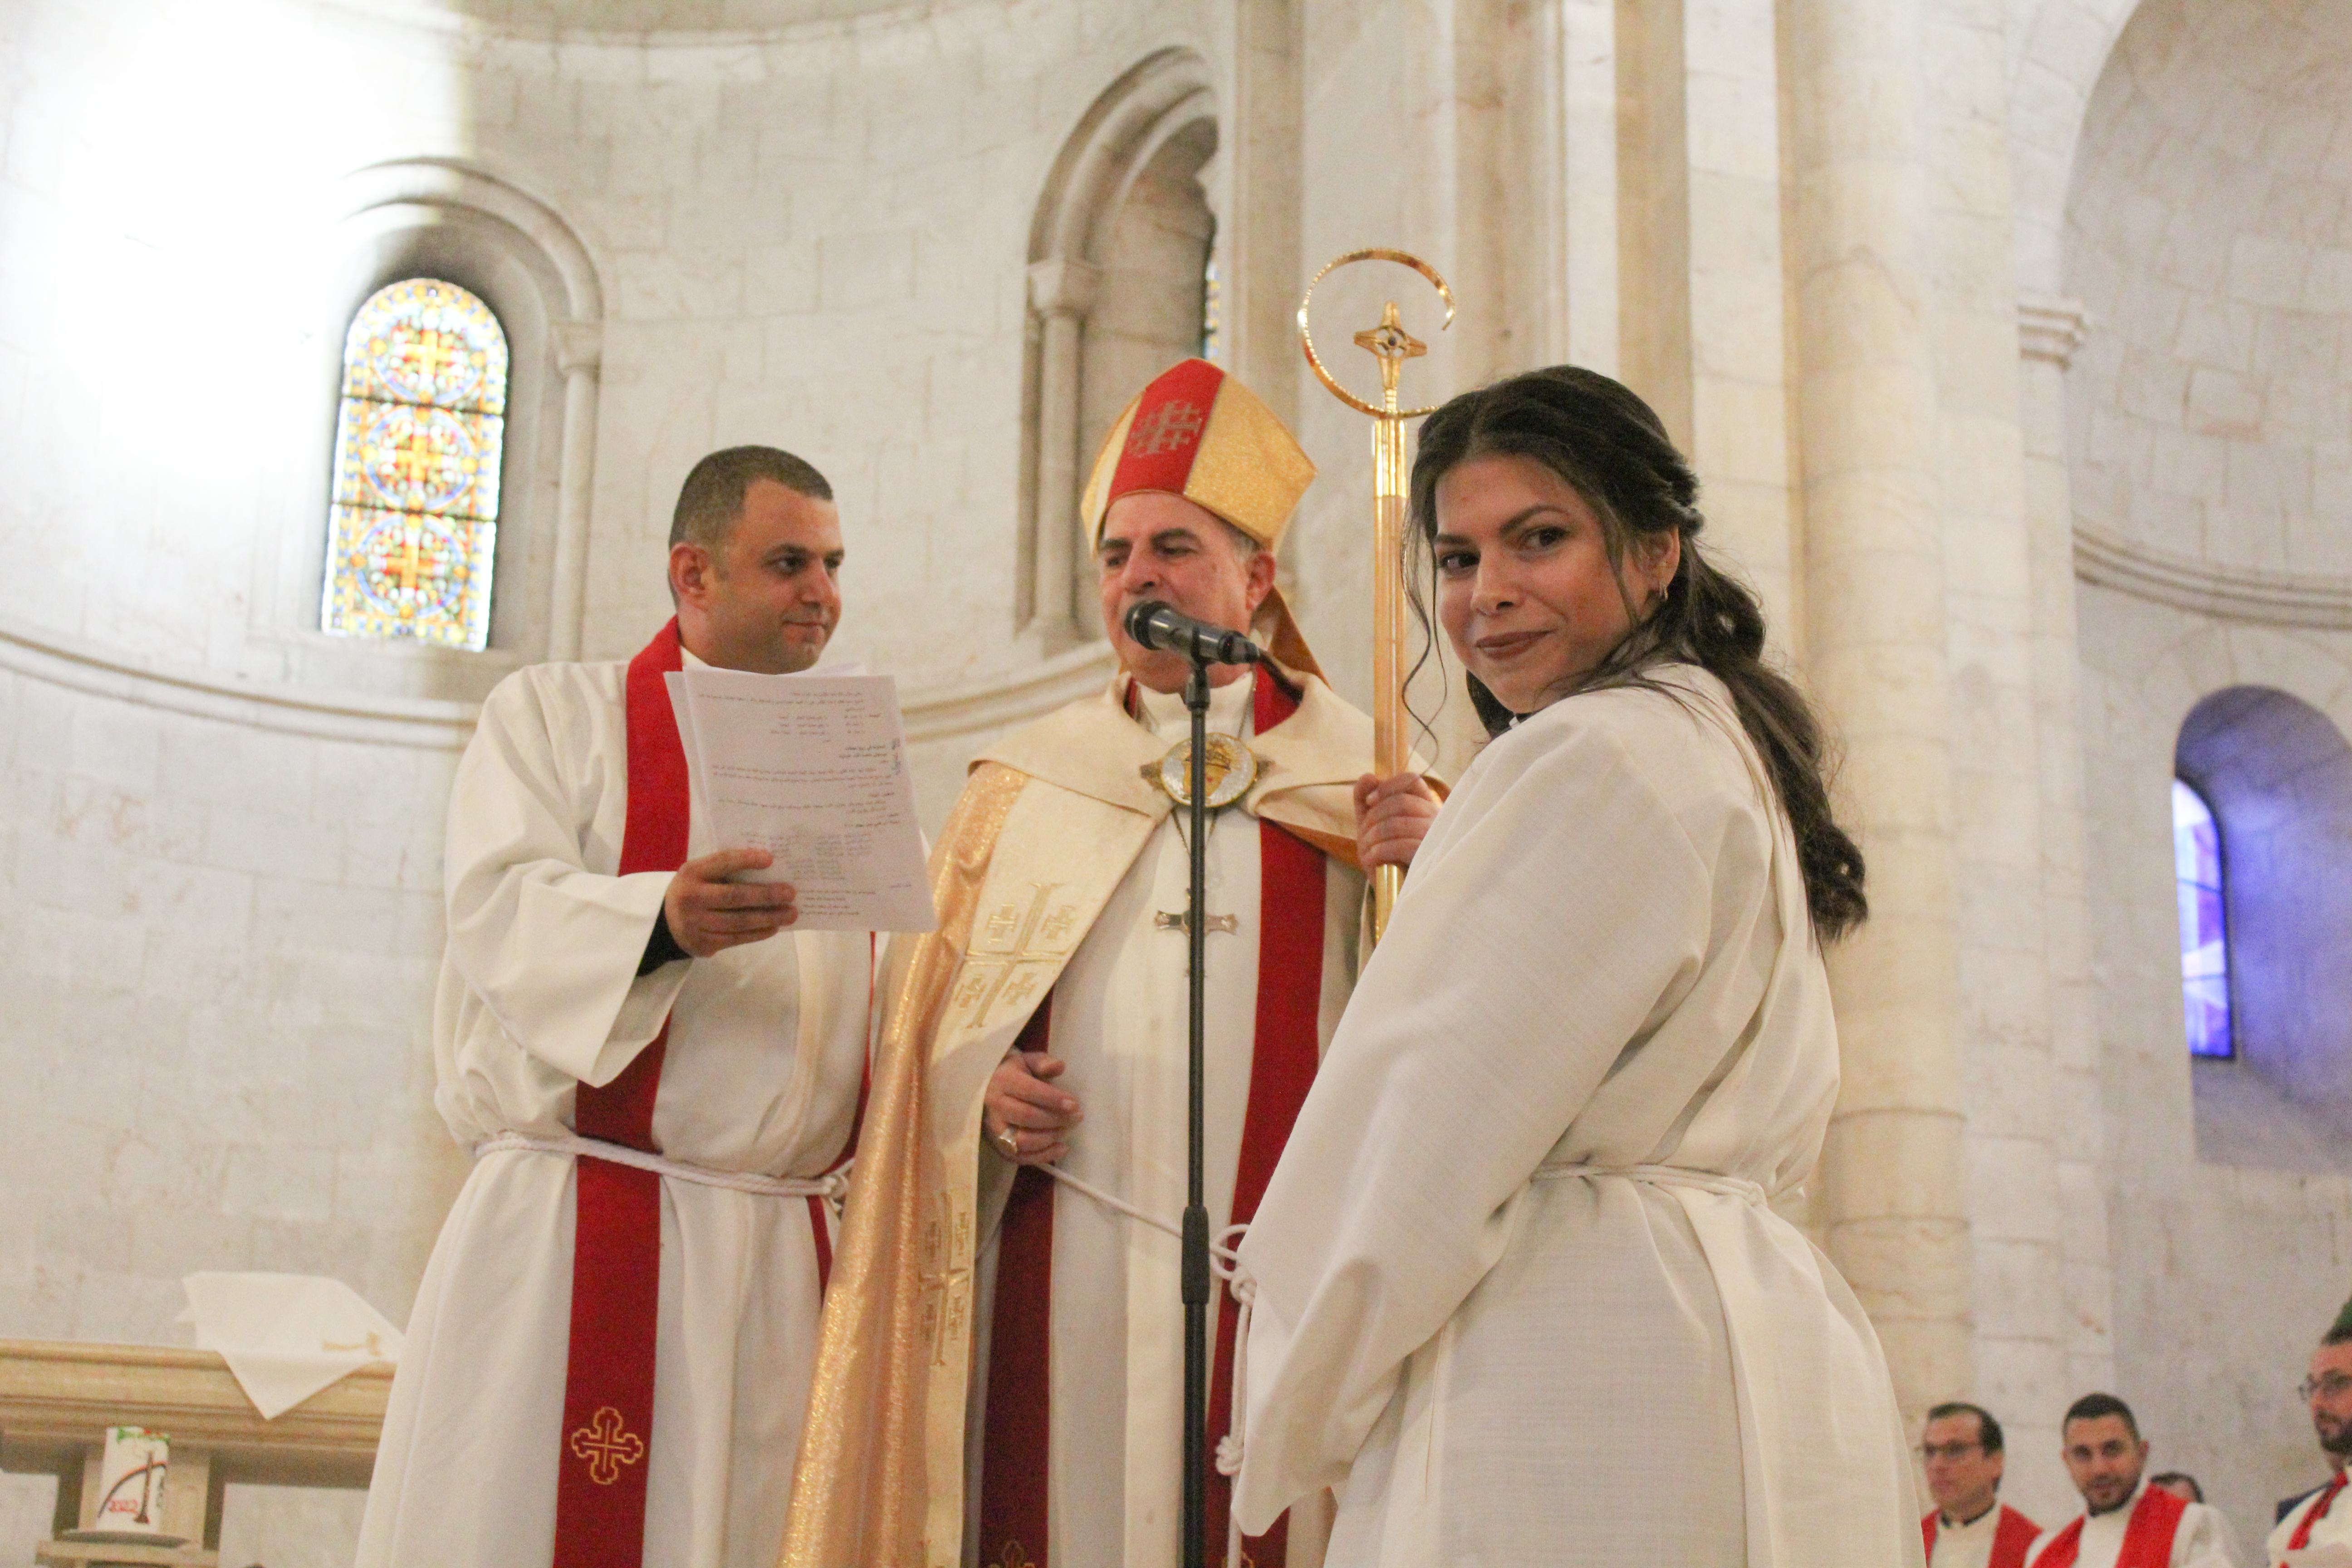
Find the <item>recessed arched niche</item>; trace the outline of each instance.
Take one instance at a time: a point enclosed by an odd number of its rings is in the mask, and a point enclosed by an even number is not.
[[[2239,686],[2212,693],[2196,704],[2180,728],[2175,771],[2210,806],[2219,833],[2228,937],[2232,1058],[2193,1062],[2199,1157],[2211,1163],[2304,1170],[2352,1170],[2352,746],[2327,715],[2292,695],[2266,687]]]
[[[1218,144],[1218,118],[1206,63],[1190,50],[1171,47],[1145,58],[1104,90],[1072,132],[1048,176],[1032,226],[1028,267],[1029,315],[1024,386],[1024,493],[1014,622],[1047,656],[1101,636],[1087,590],[1093,574],[1077,522],[1077,503],[1095,450],[1129,399],[1163,368],[1209,347],[1208,267],[1215,244],[1215,224],[1204,180]]]

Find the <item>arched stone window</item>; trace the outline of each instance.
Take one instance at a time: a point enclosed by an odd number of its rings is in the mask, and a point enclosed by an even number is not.
[[[1204,63],[1188,50],[1170,49],[1152,56],[1126,73],[1092,104],[1055,163],[1033,225],[1028,278],[1031,313],[1024,470],[1025,504],[1016,619],[1048,654],[1099,634],[1081,584],[1090,578],[1076,513],[1086,464],[1129,397],[1160,370],[1213,343],[1211,289],[1216,226],[1202,175],[1217,148],[1217,119]]]
[[[2326,713],[2284,691],[2235,686],[2200,700],[2183,723],[2176,747],[2175,771],[2211,814],[2220,897],[2214,913],[2226,943],[2227,1059],[2202,1055],[2195,1060],[2200,1156],[2232,1163],[2312,1168],[2352,1168],[2352,746]]]
[[[2184,1019],[2189,1049],[2193,1056],[2225,1058],[2234,1056],[2230,1000],[2229,952],[2222,853],[2218,823],[2200,793],[2178,777],[2171,787],[2177,904],[2180,945]]]
[[[321,626],[335,635],[413,638],[475,651],[487,646],[493,586],[509,366],[507,336],[487,304],[467,290],[441,279],[416,277],[385,286],[363,302],[345,336]]]
[[[332,195],[344,215],[321,238],[314,331],[303,349],[314,417],[301,434],[307,483],[287,491],[284,521],[255,612],[256,632],[278,644],[291,683],[383,699],[478,701],[503,674],[528,662],[578,658],[584,604],[603,309],[596,271],[583,244],[552,208],[488,171],[445,159],[413,159],[372,165],[345,176]],[[477,641],[337,625],[332,596],[339,573],[350,563],[331,548],[337,509],[370,494],[363,475],[352,473],[345,393],[373,387],[396,405],[416,396],[381,379],[353,381],[354,355],[367,352],[352,331],[405,287],[429,283],[450,289],[430,331],[446,331],[451,303],[468,296],[504,343],[507,374],[501,407],[450,408],[459,419],[499,418],[495,497],[495,591],[488,595],[486,624],[467,627]],[[404,595],[411,564],[404,534],[379,564]],[[436,469],[429,448],[407,457],[420,482]],[[415,568],[421,585],[431,564],[428,538],[420,538]],[[437,355],[441,349],[411,342],[411,352]]]

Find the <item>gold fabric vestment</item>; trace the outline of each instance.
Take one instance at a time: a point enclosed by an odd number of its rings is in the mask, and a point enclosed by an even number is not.
[[[987,1080],[1081,942],[1173,803],[1143,775],[1167,744],[1125,712],[1123,676],[1098,698],[1073,704],[1007,737],[980,757],[931,858],[940,930],[894,944],[883,984],[887,1014],[821,1334],[818,1366],[782,1560],[786,1568],[957,1568],[963,1549],[965,1414],[971,1371],[974,1268],[982,1219],[978,1187],[982,1100]],[[1263,766],[1243,805],[1338,858],[1354,863],[1352,781],[1368,769],[1371,724],[1311,674],[1285,672],[1303,694],[1296,713],[1250,742]]]

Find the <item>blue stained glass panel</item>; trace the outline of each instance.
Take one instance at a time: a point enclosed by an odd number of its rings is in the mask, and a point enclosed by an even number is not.
[[[410,638],[475,650],[487,646],[509,367],[509,345],[496,319],[481,300],[451,282],[413,278],[381,289],[357,312],[346,338],[322,619],[324,630],[341,635]]]
[[[2179,935],[2185,1027],[2189,1049],[2195,1056],[2227,1058],[2234,1055],[2221,849],[2218,825],[2209,805],[2192,787],[2176,778],[2172,790],[2177,904]]]

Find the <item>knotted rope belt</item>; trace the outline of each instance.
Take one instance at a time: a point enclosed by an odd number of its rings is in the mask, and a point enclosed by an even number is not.
[[[814,1198],[825,1202],[837,1215],[849,1180],[847,1166],[815,1178],[779,1177],[698,1166],[613,1142],[574,1135],[545,1136],[509,1131],[488,1138],[473,1147],[475,1158],[503,1152],[522,1151],[564,1157],[591,1157],[697,1184],[765,1196]]]

